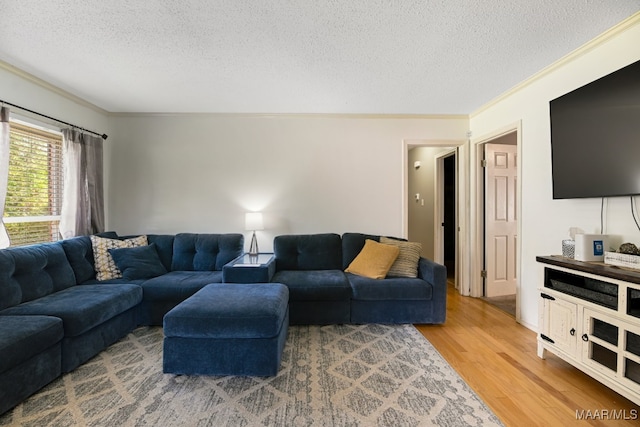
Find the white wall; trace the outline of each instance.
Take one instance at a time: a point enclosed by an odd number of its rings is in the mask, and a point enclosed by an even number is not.
[[[536,255],[561,254],[561,240],[568,237],[568,229],[573,226],[581,228],[587,232],[595,232],[600,230],[600,199],[568,200],[552,200],[552,189],[549,108],[549,101],[576,88],[640,59],[640,18],[636,17],[632,22],[625,23],[605,37],[592,42],[578,54],[572,55],[525,85],[471,116],[470,127],[475,140],[480,140],[485,135],[520,121],[522,126],[520,154],[521,164],[521,192],[522,214],[520,219],[521,229],[520,302],[522,323],[533,328],[537,327],[538,287],[542,285],[542,268],[535,260]],[[609,198],[606,210],[605,233],[616,235],[615,244],[628,240],[640,245],[640,234],[631,216],[628,198]]]
[[[107,219],[110,228],[122,233],[229,232],[244,232],[244,212],[258,210],[264,212],[265,230],[257,233],[261,251],[271,250],[273,236],[280,234],[354,231],[401,236],[403,220],[402,198],[403,184],[402,169],[403,139],[464,139],[468,124],[467,118],[407,118],[343,116],[272,115],[188,115],[134,115],[113,117],[114,135],[110,195],[112,200]]]

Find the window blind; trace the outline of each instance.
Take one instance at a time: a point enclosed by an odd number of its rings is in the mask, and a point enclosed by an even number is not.
[[[58,227],[62,200],[63,173],[62,168],[62,135],[12,122],[10,130],[9,175],[7,195],[3,220],[13,246],[50,241],[55,241],[59,239]]]

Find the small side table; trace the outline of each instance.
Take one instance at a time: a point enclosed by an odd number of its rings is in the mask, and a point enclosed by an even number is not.
[[[269,282],[275,273],[275,261],[274,254],[270,253],[263,253],[256,255],[245,254],[223,266],[223,282],[228,283],[264,283]]]

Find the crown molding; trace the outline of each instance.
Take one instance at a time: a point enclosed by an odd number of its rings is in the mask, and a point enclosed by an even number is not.
[[[252,113],[194,112],[115,112],[108,115],[114,117],[134,118],[137,117],[209,117],[232,118],[320,118],[343,119],[395,119],[422,120],[426,119],[435,120],[466,120],[470,117],[466,114],[387,114],[365,113]]]
[[[566,55],[510,89],[503,93],[469,114],[469,118],[472,118],[494,106],[502,101],[562,67],[607,42],[612,38],[622,33],[633,26],[640,24],[640,12],[636,12],[635,14],[622,21],[592,40]]]
[[[79,105],[90,109],[108,116],[109,112],[84,99],[77,96],[50,83],[31,74],[12,65],[0,60],[0,68],[5,70],[27,81],[45,89],[53,93],[69,100]]]

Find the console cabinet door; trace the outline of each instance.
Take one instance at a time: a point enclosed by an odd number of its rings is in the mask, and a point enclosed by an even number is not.
[[[619,362],[618,358],[621,328],[619,327],[620,321],[601,313],[585,308],[584,311],[584,321],[583,332],[580,338],[583,342],[583,362],[595,369],[608,376],[616,376],[619,368]]]
[[[557,299],[547,294],[543,294],[543,317],[542,334],[549,338],[558,349],[572,356],[576,356],[577,342],[577,304],[560,299]]]
[[[580,338],[584,341],[583,350],[583,362],[595,369],[610,377],[618,377],[618,381],[633,389],[637,389],[640,384],[640,327],[589,309],[584,310],[584,326],[585,334]]]

